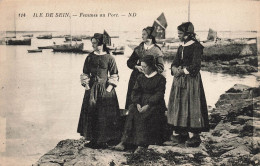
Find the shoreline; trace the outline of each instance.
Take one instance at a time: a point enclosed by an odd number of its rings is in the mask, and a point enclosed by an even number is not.
[[[135,154],[127,151],[125,152],[121,152],[108,149],[92,149],[84,147],[85,139],[73,140],[69,139],[60,141],[55,148],[51,150],[41,157],[33,166],[40,166],[51,165],[55,166],[82,165],[143,165],[180,165],[185,164],[204,165],[202,164],[210,165],[249,164],[253,165],[260,162],[260,157],[259,153],[260,147],[260,137],[259,133],[260,127],[260,114],[259,110],[260,106],[260,87],[252,87],[236,84],[220,96],[215,108],[209,111],[209,117],[211,129],[210,132],[201,133],[202,142],[200,146],[196,148],[188,148],[183,145],[173,146],[170,141],[166,142],[164,146],[150,145],[147,150]]]

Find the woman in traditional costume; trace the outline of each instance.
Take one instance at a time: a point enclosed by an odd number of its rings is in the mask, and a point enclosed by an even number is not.
[[[164,98],[166,82],[166,78],[158,72],[158,69],[156,65],[156,58],[152,55],[148,55],[143,57],[141,61],[141,66],[144,74],[139,75],[133,88],[131,97],[132,103],[129,107],[129,113],[127,117],[123,134],[121,141],[115,148],[117,150],[125,150],[125,145],[130,144],[137,146],[136,152],[140,150],[147,147],[149,145],[154,144],[158,145],[162,144],[165,139],[164,134],[164,129],[167,123],[165,112],[166,108]]]
[[[119,106],[117,96],[115,91],[118,81],[118,71],[115,59],[110,55],[108,50],[106,46],[106,36],[102,34],[95,33],[91,40],[94,51],[89,54],[86,58],[83,69],[83,73],[81,76],[81,83],[85,88],[85,93],[81,110],[78,126],[77,132],[86,139],[89,143],[85,144],[85,146],[93,148],[105,148],[110,143],[118,143],[121,137],[120,126],[120,117]]]
[[[200,73],[201,63],[201,57],[203,53],[203,46],[196,40],[194,31],[194,27],[191,22],[187,22],[178,26],[178,35],[179,39],[183,42],[178,49],[176,56],[173,61],[171,65],[171,73],[174,77],[168,104],[168,114],[167,112],[168,123],[173,126],[174,130],[177,135],[171,137],[172,141],[176,143],[186,143],[187,146],[194,147],[199,146],[201,142],[200,136],[200,132],[205,132],[209,131],[209,126],[207,105],[204,90]],[[194,134],[190,139],[188,131]]]
[[[137,77],[141,74],[143,74],[143,70],[141,66],[141,58],[145,56],[146,55],[152,55],[155,57],[156,63],[157,68],[159,73],[162,73],[164,70],[163,54],[160,48],[156,43],[154,29],[154,27],[148,27],[143,29],[142,34],[142,41],[139,46],[136,47],[127,62],[127,66],[131,69],[133,70],[131,74],[129,82],[128,87],[126,102],[125,109],[129,109],[128,108],[132,103],[131,98],[132,90],[135,84]]]

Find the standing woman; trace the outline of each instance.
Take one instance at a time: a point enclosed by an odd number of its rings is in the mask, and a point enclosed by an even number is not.
[[[117,86],[118,78],[118,71],[116,63],[114,58],[110,55],[108,50],[106,46],[105,37],[103,34],[95,33],[91,40],[94,51],[89,54],[86,59],[84,65],[83,69],[83,73],[81,76],[81,84],[86,88],[82,106],[81,111],[77,132],[82,136],[84,136],[86,140],[91,141],[84,146],[94,148],[105,148],[110,143],[114,142],[119,141],[121,135],[119,130],[120,128],[119,120],[120,116],[119,107],[117,96],[114,88]]]
[[[176,56],[171,65],[171,73],[174,77],[169,100],[168,109],[168,123],[172,125],[177,135],[171,137],[172,141],[176,143],[185,143],[186,140],[186,146],[194,147],[199,146],[201,142],[200,135],[199,137],[200,132],[204,132],[209,131],[209,126],[207,105],[204,90],[200,73],[201,63],[201,57],[203,53],[203,46],[196,40],[194,31],[194,27],[191,22],[187,22],[178,26],[178,37],[183,43],[178,49]],[[190,139],[188,132],[192,132],[193,135]]]
[[[156,43],[155,37],[153,31],[154,31],[154,27],[148,27],[143,29],[142,34],[142,41],[139,46],[136,47],[127,62],[127,66],[131,69],[133,70],[131,74],[128,86],[128,90],[127,95],[125,109],[129,109],[127,108],[132,104],[131,97],[132,90],[135,84],[136,80],[139,75],[143,73],[143,70],[141,66],[141,58],[145,56],[146,55],[152,55],[155,57],[156,63],[157,68],[159,73],[162,73],[164,70],[163,54],[160,48]]]

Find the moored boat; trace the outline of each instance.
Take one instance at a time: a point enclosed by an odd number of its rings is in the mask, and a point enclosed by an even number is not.
[[[38,49],[52,49],[54,47],[52,46],[39,46]]]
[[[52,48],[54,52],[82,52],[84,45],[83,43],[77,44],[78,43],[74,44],[69,43],[71,44],[67,44],[57,45],[53,46]]]
[[[42,52],[42,50],[40,49],[35,49],[31,50],[27,50],[29,54],[30,53]]]
[[[31,39],[29,38],[20,38],[22,39],[15,38],[11,38],[6,40],[6,45],[31,45]]]
[[[24,37],[33,37],[33,34],[28,34],[26,35],[21,35]]]
[[[65,37],[65,40],[68,41],[82,41],[82,38],[81,37],[77,37],[73,36],[72,38],[70,37]]]
[[[35,49],[33,50],[28,50],[27,49],[28,53],[41,52],[43,51],[40,49]]]
[[[52,39],[52,35],[41,35],[35,38],[39,39]]]

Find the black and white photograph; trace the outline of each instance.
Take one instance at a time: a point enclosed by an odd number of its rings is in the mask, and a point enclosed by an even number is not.
[[[260,0],[86,0],[0,0],[0,166],[149,166],[183,166],[253,166],[260,165],[260,81],[259,65],[260,51]]]

